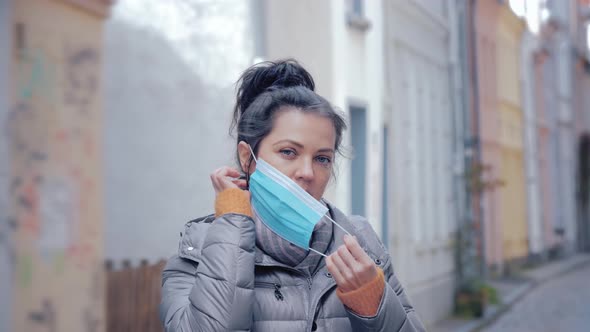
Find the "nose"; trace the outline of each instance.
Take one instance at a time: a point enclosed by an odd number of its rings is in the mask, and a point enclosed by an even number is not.
[[[302,158],[300,165],[299,164],[295,173],[295,180],[301,184],[308,183],[312,181],[314,177],[313,165],[312,160],[307,160],[307,158]]]

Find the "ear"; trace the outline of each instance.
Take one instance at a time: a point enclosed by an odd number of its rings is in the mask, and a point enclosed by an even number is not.
[[[250,148],[250,147],[246,142],[242,141],[240,141],[237,148],[238,148],[238,152],[240,163],[240,164],[242,171],[251,174],[253,171],[248,170],[248,164],[250,164],[250,168],[253,169],[254,163],[249,163],[252,158],[252,154]]]

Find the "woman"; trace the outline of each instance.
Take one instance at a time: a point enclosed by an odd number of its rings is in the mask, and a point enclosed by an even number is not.
[[[326,100],[314,92],[314,81],[308,72],[293,60],[261,63],[248,69],[240,78],[232,128],[237,130],[237,160],[240,170],[222,166],[210,175],[215,194],[215,214],[189,222],[181,237],[178,254],[171,258],[163,272],[162,301],[160,308],[160,316],[167,331],[404,331],[425,331],[423,326],[394,274],[390,257],[367,221],[359,217],[350,218],[322,198],[333,171],[334,160],[340,148],[345,122]]]

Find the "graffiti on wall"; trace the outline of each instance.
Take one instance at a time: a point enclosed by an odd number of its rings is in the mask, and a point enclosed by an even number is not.
[[[10,192],[17,202],[14,216],[10,218],[13,231],[19,229],[37,240],[40,252],[46,261],[54,260],[63,267],[65,254],[74,257],[80,266],[83,259],[93,253],[92,245],[80,243],[80,210],[87,208],[94,196],[95,185],[94,174],[89,174],[82,163],[87,158],[96,157],[96,144],[92,127],[96,124],[89,122],[88,117],[97,94],[98,74],[97,68],[99,64],[97,51],[93,47],[64,47],[64,64],[54,63],[43,51],[25,52],[19,59],[19,75],[17,79],[19,88],[18,99],[8,116],[6,130],[14,161],[19,167],[19,172],[11,179]],[[63,86],[63,106],[55,102],[56,70],[61,70],[65,78]],[[62,174],[48,174],[49,164],[58,164]],[[60,124],[60,119],[68,119]],[[98,235],[95,229],[91,234]],[[52,121],[58,125],[51,126]]]
[[[78,195],[70,182],[66,179],[62,178],[53,177],[47,179],[40,184],[39,189],[39,216],[40,224],[39,237],[37,243],[41,256],[46,262],[53,261],[58,255],[71,246],[75,239],[79,237],[79,216],[78,211],[79,205],[77,202]]]
[[[17,288],[15,295],[20,319],[16,326],[35,331],[59,331],[61,319],[73,319],[71,310],[63,312],[67,306],[79,305],[80,330],[99,331],[102,325],[102,293],[102,265],[99,253],[101,232],[99,204],[101,197],[97,189],[99,156],[97,144],[100,127],[100,119],[97,113],[100,66],[99,52],[97,48],[79,41],[82,37],[49,36],[45,39],[27,38],[27,23],[18,23],[18,32],[27,43],[20,43],[13,55],[15,65],[13,73],[14,87],[13,102],[1,133],[8,143],[12,173],[10,177],[10,215],[4,222],[7,227],[1,227],[0,242],[11,254]],[[62,290],[71,287],[66,280],[80,281],[74,294],[64,294]],[[13,237],[16,241],[3,240]]]
[[[47,332],[57,332],[56,312],[53,303],[50,299],[43,299],[39,309],[29,313],[29,319],[32,323],[38,327],[44,328]]]
[[[95,49],[88,47],[73,47],[69,46],[65,48],[66,62],[65,67],[65,94],[64,99],[66,104],[72,106],[79,112],[85,114],[89,113],[89,106],[96,97],[96,93],[98,86],[98,80],[96,68],[98,67],[98,54]]]

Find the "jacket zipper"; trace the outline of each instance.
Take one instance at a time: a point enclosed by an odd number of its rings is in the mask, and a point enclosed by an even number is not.
[[[259,282],[255,282],[255,287],[262,288],[274,289],[274,294],[277,301],[283,301],[284,297],[280,290],[281,286],[280,284],[273,283]]]
[[[324,295],[333,288],[337,286],[335,283],[333,283],[321,291],[320,295],[318,298],[318,299],[317,303],[315,303],[312,311],[309,312],[313,312],[313,315],[312,322],[315,321],[318,309],[319,309],[319,304],[321,301]]]

